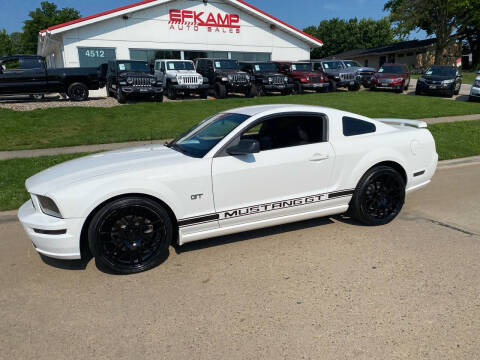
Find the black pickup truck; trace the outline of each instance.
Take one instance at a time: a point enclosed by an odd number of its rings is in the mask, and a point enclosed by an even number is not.
[[[106,64],[96,68],[65,68],[47,69],[45,60],[42,56],[26,55],[14,55],[0,58],[0,95],[22,95],[41,96],[47,93],[57,93],[66,94],[73,101],[83,101],[88,99],[89,95],[89,90],[97,90],[105,85]]]

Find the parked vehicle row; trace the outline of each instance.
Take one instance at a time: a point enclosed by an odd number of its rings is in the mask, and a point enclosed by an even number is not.
[[[119,103],[125,103],[128,98],[149,98],[162,103],[164,95],[173,100],[183,96],[198,95],[202,98],[207,98],[210,93],[217,98],[222,99],[233,93],[242,93],[247,97],[261,96],[277,92],[283,95],[302,94],[307,91],[322,92],[336,91],[341,87],[355,92],[362,86],[373,90],[387,90],[401,93],[409,87],[411,81],[410,72],[405,64],[384,64],[377,71],[373,68],[363,67],[357,62],[350,60],[326,59],[298,61],[249,61],[239,62],[233,59],[215,58],[200,58],[193,61],[188,60],[162,59],[156,60],[153,67],[147,61],[125,60],[115,60],[96,68],[73,68],[47,69],[45,59],[39,56],[25,55],[18,55],[0,58],[0,95],[28,95],[40,101],[46,93],[59,93],[73,101],[83,101],[88,99],[90,90],[96,90],[106,86],[107,96],[116,98]],[[417,80],[415,95],[438,94],[451,97],[459,94],[462,83],[462,75],[455,66],[432,66]],[[475,80],[468,100],[474,100],[480,97],[480,77]]]
[[[469,96],[469,101],[476,101],[480,100],[480,76],[477,76],[472,86]],[[478,72],[476,73],[480,75],[480,71],[476,71]]]

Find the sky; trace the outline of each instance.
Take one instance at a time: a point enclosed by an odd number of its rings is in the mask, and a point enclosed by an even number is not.
[[[386,0],[298,0],[294,1],[288,0],[249,0],[251,4],[283,20],[292,25],[302,29],[310,25],[317,25],[322,20],[337,17],[347,19],[353,17],[369,17],[378,19],[386,15],[383,11],[383,6]],[[9,33],[22,30],[23,21],[27,19],[30,11],[40,6],[41,0],[0,0],[0,29],[5,28]],[[50,0],[58,5],[59,8],[68,7],[73,7],[79,10],[83,17],[136,2],[135,0]]]

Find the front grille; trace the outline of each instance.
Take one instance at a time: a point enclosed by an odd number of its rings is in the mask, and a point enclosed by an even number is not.
[[[273,84],[278,85],[283,85],[285,82],[284,78],[286,77],[283,76],[274,76],[273,79]]]
[[[132,85],[136,87],[147,87],[151,86],[150,82],[150,78],[134,77],[133,79],[132,77],[133,83]]]
[[[344,73],[340,74],[340,79],[343,81],[351,81],[355,80],[355,74],[353,73]]]
[[[359,72],[360,75],[365,76],[370,76],[374,74],[374,72],[370,71],[363,71]]]
[[[200,78],[197,76],[191,76],[193,75],[185,76],[187,75],[178,77],[178,82],[179,84],[190,85],[195,85],[200,84]]]
[[[233,74],[228,78],[232,79],[233,82],[246,83],[247,81],[246,75],[244,74]]]
[[[441,85],[442,83],[442,81],[426,80],[425,82],[430,85]]]
[[[310,77],[310,82],[313,83],[321,83],[323,82],[322,77],[316,76],[312,77]]]

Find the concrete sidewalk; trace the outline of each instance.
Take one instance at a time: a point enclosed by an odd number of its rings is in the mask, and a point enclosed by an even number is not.
[[[91,145],[85,145],[69,147],[65,147],[45,149],[22,150],[14,151],[0,151],[0,160],[5,160],[15,158],[24,158],[46,156],[52,155],[67,154],[86,152],[94,152],[121,149],[131,147],[141,146],[155,144],[162,144],[170,140],[153,140],[151,141],[142,141]],[[418,119],[431,124],[450,122],[463,121],[480,120],[480,114],[476,114],[472,115],[466,115],[434,118]]]

